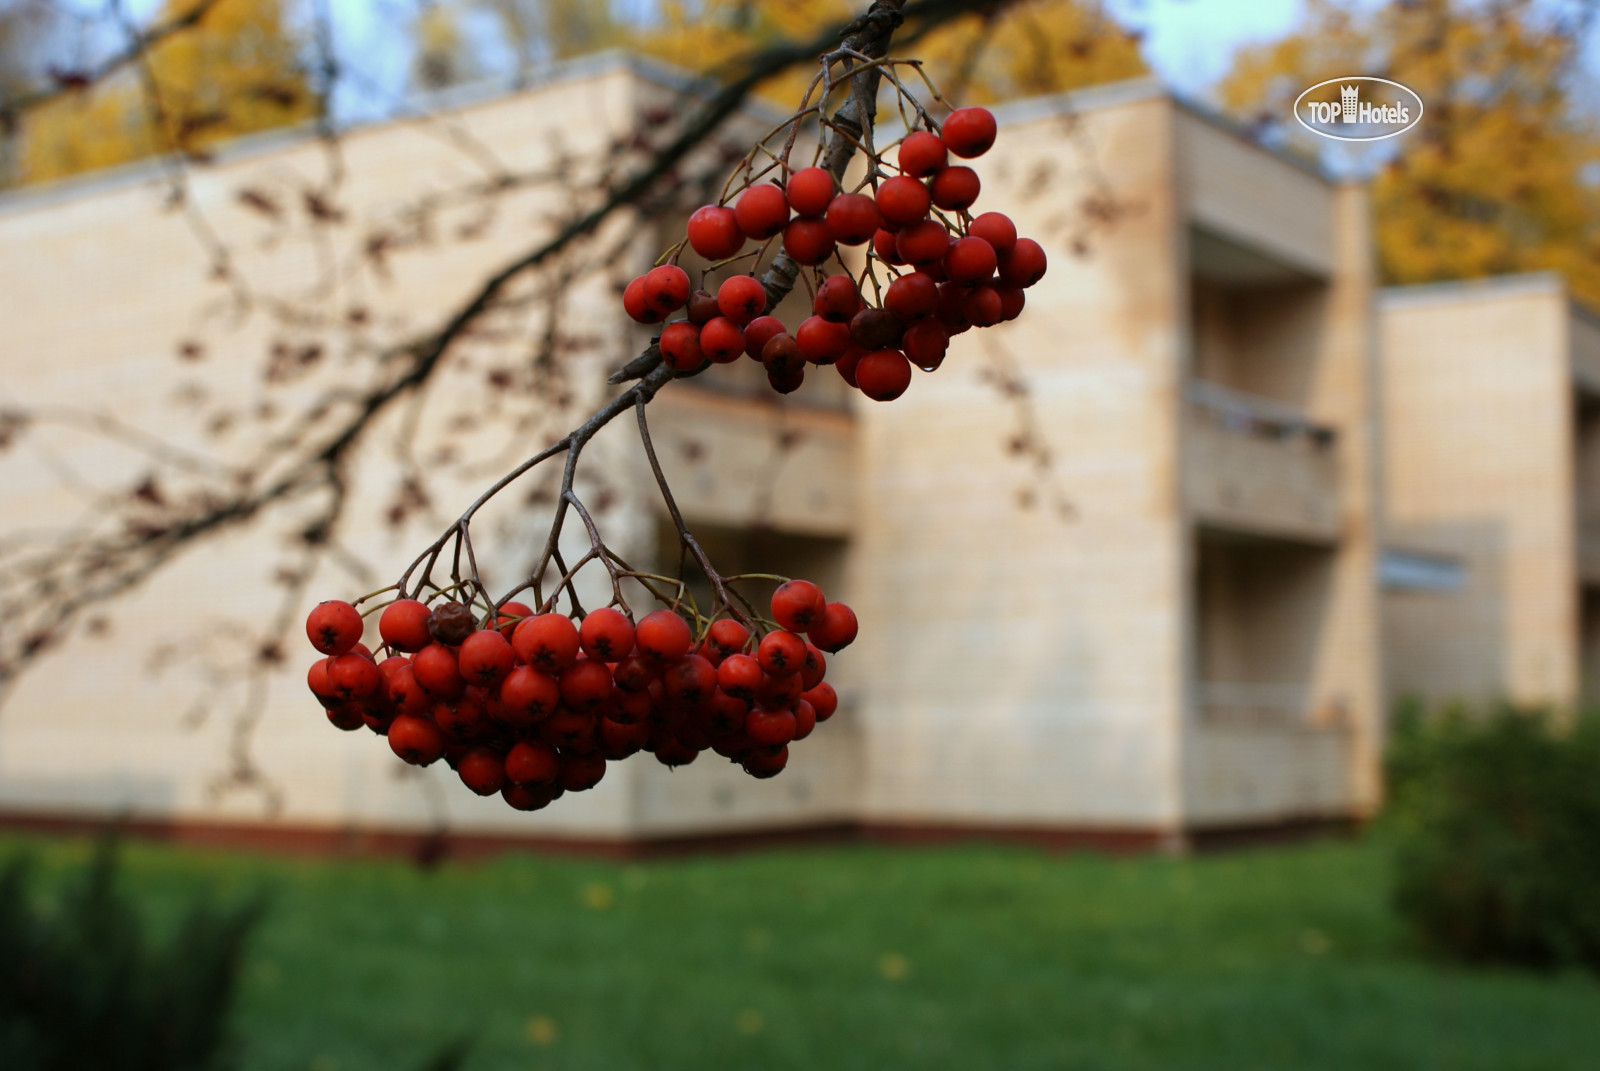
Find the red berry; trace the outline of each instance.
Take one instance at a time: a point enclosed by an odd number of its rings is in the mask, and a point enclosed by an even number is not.
[[[308,637],[315,648],[326,655],[341,655],[355,647],[361,640],[364,629],[364,623],[359,612],[348,602],[336,600],[323,601],[311,611],[307,618],[306,629]]]
[[[752,358],[759,360],[763,348],[772,337],[783,333],[786,329],[782,321],[775,316],[763,315],[752,320],[744,329],[745,352]]]
[[[930,194],[926,186],[918,180],[902,175],[884,180],[877,189],[876,202],[880,214],[883,219],[902,226],[918,221],[927,215],[931,204]]]
[[[899,147],[897,158],[902,171],[914,178],[925,178],[945,168],[948,162],[947,149],[943,141],[934,133],[919,130],[909,133]]]
[[[421,602],[411,599],[402,599],[391,604],[383,610],[379,620],[379,628],[381,639],[393,649],[411,653],[419,651],[433,641],[428,629],[429,609]]]
[[[952,244],[945,258],[945,264],[950,281],[965,285],[975,285],[985,282],[994,272],[997,265],[997,258],[993,247],[981,238],[965,237]]]
[[[902,335],[901,346],[910,362],[925,371],[933,371],[941,364],[947,351],[950,336],[946,328],[936,318],[925,318],[910,325]]]
[[[962,305],[970,289],[954,283],[945,283],[940,286],[936,316],[950,333],[952,337],[967,330],[972,326],[962,311]]]
[[[462,643],[457,654],[458,670],[462,677],[470,683],[483,688],[491,688],[509,674],[515,662],[515,654],[512,646],[497,629],[483,629],[473,633]]]
[[[663,264],[652,269],[644,275],[644,296],[647,303],[665,316],[686,305],[690,294],[690,281],[686,271],[674,264]]]
[[[675,371],[685,372],[694,371],[706,363],[700,343],[701,329],[686,321],[675,321],[663,330],[658,342],[658,347],[664,362]]]
[[[819,316],[812,316],[803,321],[797,329],[794,336],[799,352],[806,360],[819,364],[831,364],[841,357],[851,342],[849,324],[830,322]]]
[[[580,644],[577,629],[568,618],[560,614],[548,613],[528,618],[514,630],[512,642],[517,656],[521,661],[552,675],[558,674],[573,663],[577,656]]]
[[[951,153],[959,157],[970,159],[981,155],[993,145],[997,132],[996,120],[988,110],[978,107],[969,107],[956,110],[946,119],[942,127],[941,136]]]
[[[617,663],[634,650],[634,626],[623,613],[612,607],[604,607],[591,612],[584,618],[579,631],[580,644],[585,654],[592,659],[607,663]]]
[[[997,289],[1001,299],[1002,321],[1009,321],[1017,318],[1025,306],[1026,298],[1023,290],[1016,288],[1003,286]]]
[[[974,218],[968,228],[968,236],[985,239],[999,254],[1008,250],[1016,243],[1017,233],[1014,223],[1006,215],[996,212],[986,212]]]
[[[737,224],[745,236],[757,240],[764,240],[780,232],[789,219],[789,207],[782,190],[773,185],[764,184],[750,187],[742,193],[735,205],[734,211]]]
[[[714,363],[723,364],[735,361],[744,349],[744,332],[739,326],[727,318],[719,315],[705,324],[701,329],[698,342],[702,355]]]
[[[932,314],[936,308],[938,284],[926,273],[914,272],[899,277],[890,284],[885,294],[883,303],[900,321],[909,322]]]
[[[638,651],[649,660],[661,664],[674,662],[686,655],[694,639],[687,623],[673,611],[662,608],[647,615],[636,626],[635,640]]]
[[[443,734],[433,722],[423,717],[401,714],[394,718],[388,728],[386,735],[390,746],[396,755],[409,764],[420,766],[427,766],[442,757],[445,746]]]
[[[506,782],[506,774],[504,762],[500,755],[485,747],[474,747],[463,755],[457,767],[457,773],[464,784],[478,795],[487,796],[499,792]]]
[[[880,217],[878,206],[872,197],[864,194],[852,193],[836,196],[829,205],[826,214],[826,225],[833,238],[841,244],[853,246],[863,244],[872,238],[879,225]]]
[[[649,740],[650,726],[643,722],[628,724],[617,722],[609,718],[604,718],[599,722],[597,734],[597,748],[600,755],[611,761],[619,761],[639,752]]]
[[[912,374],[911,365],[903,353],[896,349],[885,348],[872,351],[863,356],[855,370],[857,384],[864,394],[876,401],[888,401],[900,397],[909,386]]]
[[[939,261],[945,257],[951,244],[950,234],[942,224],[934,220],[924,220],[900,231],[896,237],[896,248],[902,261],[920,266]]]
[[[430,709],[434,698],[423,688],[417,680],[412,666],[408,665],[387,676],[384,684],[391,706],[400,713],[421,714]]]
[[[560,701],[560,691],[556,679],[530,666],[517,666],[506,677],[500,688],[500,702],[514,714],[516,721],[521,724],[535,724],[553,713]]]
[[[802,373],[805,361],[794,338],[785,331],[771,337],[762,348],[760,358],[769,374],[769,379],[776,377],[782,380],[792,379],[797,371]],[[796,380],[794,387],[800,385]]]
[[[856,638],[858,626],[856,616],[849,606],[842,603],[828,603],[821,623],[812,627],[808,634],[812,642],[820,649],[829,653],[834,653],[849,645]]]
[[[598,719],[594,711],[576,711],[563,707],[537,727],[539,736],[544,742],[565,750],[589,751],[594,747]]]
[[[850,325],[852,341],[870,350],[893,346],[898,340],[904,326],[890,310],[879,308],[866,308],[852,318]]]
[[[598,754],[564,753],[561,757],[561,768],[559,776],[559,784],[565,791],[574,792],[586,791],[593,788],[603,779],[607,766],[604,756]]]
[[[757,660],[765,674],[775,678],[783,678],[799,672],[805,658],[805,643],[799,636],[789,631],[780,630],[769,633],[763,638],[757,649]]]
[[[560,759],[554,748],[540,739],[517,742],[506,755],[504,766],[505,775],[512,782],[519,785],[546,786],[554,783],[559,775]]]
[[[726,280],[719,288],[717,301],[723,316],[741,327],[748,324],[765,310],[767,303],[766,291],[758,279],[750,275],[736,275]]]
[[[313,663],[308,671],[307,678],[308,686],[321,705],[330,709],[342,704],[344,700],[337,686],[333,683],[328,671],[329,658],[322,658]]]
[[[750,635],[748,628],[732,618],[722,618],[712,624],[708,630],[707,640],[718,652],[724,658],[732,654],[742,651]]]
[[[955,166],[944,169],[931,180],[930,191],[933,204],[945,210],[961,210],[967,208],[977,201],[981,191],[981,183],[976,172],[966,166]]]
[[[752,753],[744,759],[742,764],[747,773],[759,779],[767,779],[777,775],[786,767],[789,755],[787,746],[775,751]]]
[[[792,367],[782,366],[778,363],[770,364],[765,369],[768,382],[775,392],[786,395],[798,390],[804,380],[805,364],[802,359]]]
[[[325,715],[328,722],[340,731],[351,732],[362,728],[366,723],[366,716],[363,708],[359,703],[340,703],[333,707],[325,709]]]
[[[658,762],[671,768],[687,765],[693,762],[698,756],[698,750],[680,741],[674,739],[662,741],[655,749],[655,756]]]
[[[670,699],[690,704],[699,704],[709,700],[718,683],[717,669],[707,660],[699,655],[690,654],[667,667],[662,677],[664,694]]]
[[[655,699],[646,688],[635,691],[617,691],[613,696],[614,707],[606,713],[608,717],[622,724],[632,724],[644,721],[650,717],[654,710]],[[651,683],[659,689],[659,683],[652,678]]]
[[[343,654],[330,656],[327,663],[327,674],[331,683],[341,697],[347,700],[361,699],[376,693],[383,682],[383,678],[376,665],[369,659],[354,651],[349,651]]]
[[[548,806],[563,794],[559,786],[553,786],[547,789],[543,789],[513,784],[508,784],[501,792],[502,798],[509,806],[520,811],[529,812],[540,810]]]
[[[832,685],[823,682],[802,693],[801,699],[809,703],[814,709],[817,721],[826,721],[837,709],[837,695]]]
[[[667,312],[660,310],[650,303],[646,294],[645,281],[642,275],[629,282],[623,292],[623,302],[624,310],[631,319],[643,324],[653,324],[665,319]]]
[[[802,691],[809,691],[819,685],[823,680],[826,674],[827,664],[825,655],[812,644],[806,643],[806,656],[800,673]]]
[[[566,706],[575,711],[585,712],[594,710],[612,696],[613,680],[604,662],[583,657],[561,673],[558,682],[562,699]]]
[[[860,293],[853,278],[848,275],[840,274],[827,277],[819,286],[813,304],[813,313],[831,322],[846,323],[861,309],[862,302]]]
[[[702,289],[694,291],[689,298],[687,308],[688,321],[702,327],[711,320],[719,316],[721,312],[717,306],[715,296]]]
[[[703,206],[690,216],[686,230],[690,244],[701,257],[713,262],[724,260],[739,252],[745,241],[733,210],[722,206]]]
[[[763,672],[760,663],[752,656],[740,653],[735,653],[727,656],[717,668],[716,677],[718,687],[729,696],[748,701],[754,698],[762,682]]]
[[[721,737],[742,731],[749,704],[718,689],[712,696],[696,713],[695,725],[710,736]]]
[[[818,217],[824,215],[835,194],[835,185],[832,175],[822,167],[807,167],[792,173],[785,188],[788,204],[797,215],[804,217]]]
[[[836,248],[834,236],[824,221],[812,218],[801,218],[790,222],[784,230],[783,246],[786,253],[799,264],[811,266],[822,264],[831,256]]]
[[[517,625],[523,619],[533,615],[533,609],[524,603],[512,601],[506,603],[500,607],[497,618],[497,626],[506,639],[510,640]]]
[[[618,688],[632,692],[642,691],[648,688],[649,684],[660,677],[658,667],[653,666],[637,654],[631,654],[617,663],[612,670],[613,678]]]
[[[858,385],[855,373],[860,360],[868,351],[853,342],[842,356],[835,362],[834,367],[849,386],[855,389]]]
[[[431,714],[434,721],[446,734],[459,740],[474,736],[482,729],[487,713],[487,708],[482,692],[474,688],[464,689],[460,698],[454,702],[440,701],[433,706]]]
[[[1020,238],[999,260],[998,264],[1000,281],[1008,287],[1027,288],[1043,277],[1047,268],[1046,254],[1038,242],[1027,238]]]
[[[898,232],[879,229],[875,232],[872,239],[874,252],[880,259],[889,264],[898,266],[907,263],[898,250]]]
[[[796,633],[803,632],[816,622],[821,620],[826,604],[822,591],[817,585],[805,580],[789,580],[780,585],[771,597],[770,606],[773,618],[782,628]]]
[[[758,707],[751,710],[746,717],[744,732],[758,747],[782,747],[794,739],[797,724],[793,712],[781,709],[774,710]]]
[[[811,704],[802,698],[797,703],[794,710],[794,715],[796,719],[796,729],[794,740],[803,740],[811,734],[815,727],[817,719],[815,709]]]
[[[997,290],[988,284],[971,289],[962,300],[961,307],[962,315],[976,327],[986,327],[999,323],[1003,314],[1003,307]]]

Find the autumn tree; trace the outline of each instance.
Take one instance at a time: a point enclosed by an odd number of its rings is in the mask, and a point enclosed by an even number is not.
[[[1600,155],[1600,131],[1578,95],[1580,53],[1589,9],[1519,0],[1427,0],[1379,5],[1313,0],[1301,29],[1280,41],[1244,51],[1219,89],[1226,110],[1261,129],[1266,137],[1336,154],[1331,161],[1360,173],[1371,169],[1381,270],[1385,282],[1403,284],[1536,270],[1561,270],[1576,296],[1600,306],[1600,194],[1591,172]],[[1296,128],[1290,111],[1300,91],[1323,80],[1357,74],[1390,78],[1416,91],[1426,106],[1425,118],[1414,131],[1352,155],[1339,154]]]

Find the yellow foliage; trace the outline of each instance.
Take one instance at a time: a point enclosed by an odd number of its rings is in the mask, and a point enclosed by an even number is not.
[[[21,133],[19,182],[38,182],[123,163],[168,150],[198,153],[236,136],[312,118],[319,105],[307,83],[296,42],[285,31],[280,0],[219,0],[194,27],[166,38],[147,52],[144,65],[134,64],[103,84],[53,100],[28,115]],[[168,0],[157,21],[165,21],[190,10],[195,0]]]
[[[1600,192],[1586,175],[1600,158],[1600,134],[1569,96],[1579,42],[1533,0],[1506,0],[1491,4],[1425,0],[1370,9],[1313,0],[1304,28],[1293,37],[1243,53],[1221,88],[1224,106],[1241,118],[1283,120],[1300,90],[1325,78],[1372,73],[1400,82],[1417,92],[1427,108],[1420,127],[1396,139],[1395,154],[1380,163],[1373,186],[1379,256],[1385,282],[1410,283],[1536,270],[1560,270],[1577,297],[1600,308]]]

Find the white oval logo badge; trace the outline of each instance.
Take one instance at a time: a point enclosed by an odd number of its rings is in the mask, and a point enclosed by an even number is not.
[[[1307,89],[1295,100],[1294,118],[1310,132],[1329,139],[1350,142],[1369,142],[1393,137],[1408,131],[1421,120],[1424,108],[1421,98],[1412,90],[1396,82],[1371,76],[1351,76],[1324,81]]]

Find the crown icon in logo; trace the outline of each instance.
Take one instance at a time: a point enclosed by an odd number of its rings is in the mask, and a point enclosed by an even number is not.
[[[1340,116],[1343,123],[1356,123],[1358,118],[1358,105],[1359,87],[1354,85],[1350,86],[1341,85],[1340,90],[1341,99]]]

